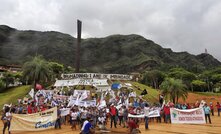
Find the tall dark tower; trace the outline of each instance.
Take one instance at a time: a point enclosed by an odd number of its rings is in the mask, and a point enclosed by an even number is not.
[[[82,22],[79,20],[77,20],[77,41],[76,56],[76,65],[75,70],[76,68],[75,72],[78,73],[79,73],[80,67],[80,48],[81,40],[81,36]]]

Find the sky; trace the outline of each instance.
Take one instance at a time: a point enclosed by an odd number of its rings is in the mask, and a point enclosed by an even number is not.
[[[83,38],[96,37],[105,37],[114,34],[121,34],[125,35],[132,34],[138,34],[146,38],[151,40],[165,48],[170,48],[174,51],[178,52],[185,51],[196,55],[202,53],[207,49],[208,53],[212,55],[216,58],[221,61],[221,0],[0,0],[0,25],[6,25],[21,30],[55,31],[69,34],[76,37],[77,26],[77,18],[82,21]]]

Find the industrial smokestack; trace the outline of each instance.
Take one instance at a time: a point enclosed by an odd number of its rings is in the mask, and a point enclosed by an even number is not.
[[[82,22],[79,20],[77,20],[77,41],[76,56],[76,65],[75,70],[76,68],[75,72],[78,73],[79,73],[80,69],[80,50],[81,38],[81,34]]]

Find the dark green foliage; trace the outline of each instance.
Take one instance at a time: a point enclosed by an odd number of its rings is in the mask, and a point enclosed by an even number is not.
[[[133,35],[114,35],[103,38],[96,38],[82,39],[81,50],[81,68],[85,69],[89,72],[112,73],[119,73],[142,72],[154,69],[158,69],[160,70],[167,71],[171,68],[177,67],[181,67],[189,71],[193,72],[198,73],[203,70],[221,65],[221,63],[210,55],[208,54],[203,54],[196,56],[190,54],[186,52],[174,52],[170,49],[165,49],[151,41],[146,39],[141,36],[132,34]],[[33,57],[36,55],[43,55],[44,58],[49,61],[54,61],[65,65],[74,67],[75,63],[75,55],[76,39],[69,35],[51,31],[51,32],[23,31],[19,31],[6,26],[0,26],[0,64],[22,64],[29,59],[27,57]]]

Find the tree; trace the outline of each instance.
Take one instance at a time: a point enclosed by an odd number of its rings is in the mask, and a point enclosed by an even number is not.
[[[151,70],[153,71],[149,71],[144,74],[143,77],[142,83],[147,84],[155,88],[156,89],[158,89],[160,84],[161,84],[165,77],[165,74],[162,72],[158,70]]]
[[[53,73],[55,78],[56,78],[60,77],[61,73],[65,72],[64,71],[64,66],[63,65],[56,62],[49,62],[49,66],[51,69]]]
[[[196,75],[193,73],[186,70],[182,68],[172,68],[168,74],[168,76],[176,79],[181,79],[183,82],[187,87],[189,90],[191,87],[191,82],[194,80],[196,80]]]
[[[196,91],[203,91],[204,92],[205,87],[206,89],[206,82],[199,80],[193,80],[191,83],[193,87],[193,90]]]
[[[23,75],[25,79],[26,77],[26,80],[31,81],[34,83],[34,88],[37,86],[35,85],[41,81],[46,81],[50,79],[51,70],[48,63],[45,59],[42,58],[42,56],[37,56],[35,57],[31,60],[26,62],[23,66],[22,71],[23,69]]]
[[[5,85],[5,89],[7,89],[9,85],[10,84],[14,84],[15,76],[12,72],[5,72],[3,75],[3,79],[2,80],[4,81]]]
[[[188,94],[188,92],[187,92],[185,84],[183,84],[182,80],[178,79],[170,78],[166,78],[162,83],[160,86],[160,88],[162,91],[161,90],[162,94],[163,94],[167,97],[165,98],[168,98],[174,102],[172,103],[176,103],[177,102],[178,104],[178,100],[180,97],[185,100],[187,98]]]
[[[5,83],[1,78],[0,80],[0,92],[3,92],[5,88]]]

